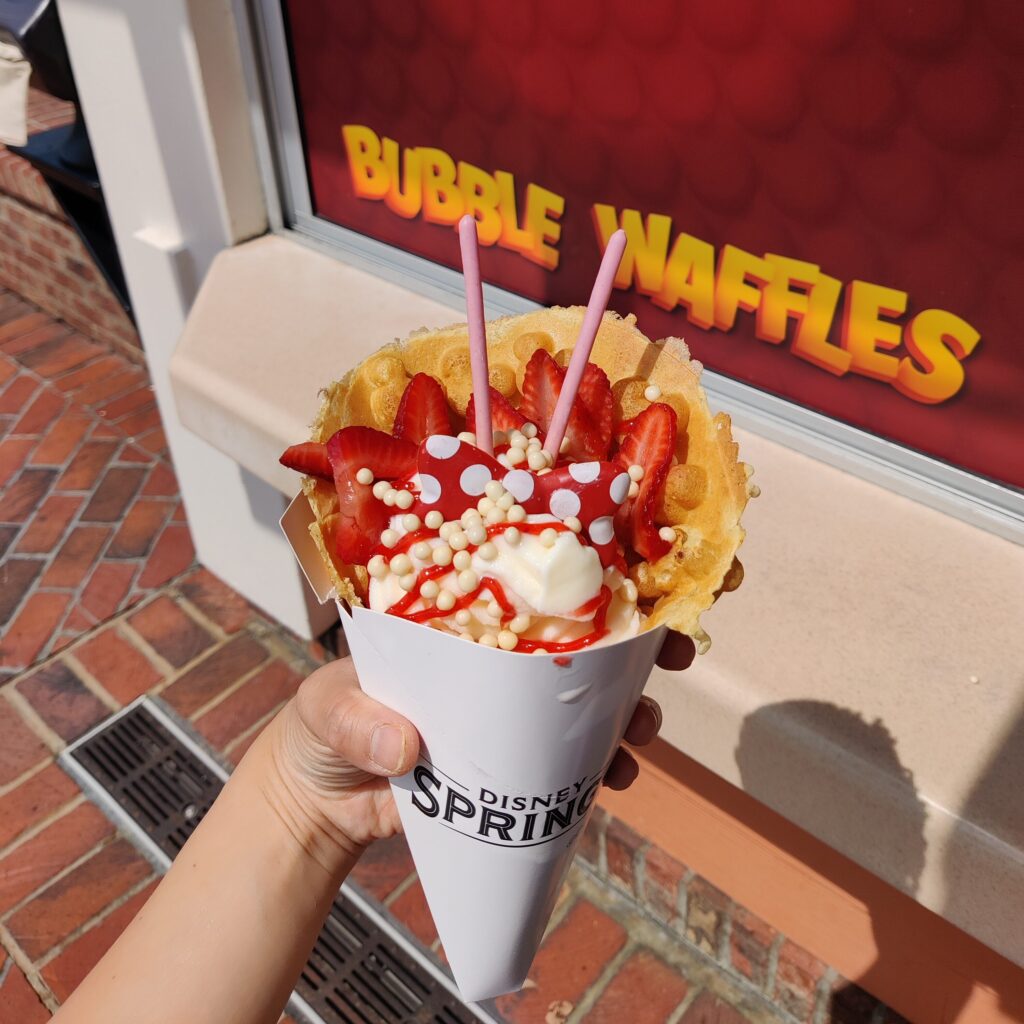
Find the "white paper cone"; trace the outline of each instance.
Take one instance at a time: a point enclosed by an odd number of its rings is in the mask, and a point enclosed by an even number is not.
[[[476,1001],[519,989],[526,978],[602,778],[645,685],[664,637],[663,627],[616,644],[561,656],[516,654],[474,644],[405,620],[365,609],[338,607],[363,691],[409,718],[424,741],[420,761],[412,773],[392,781],[392,787],[417,871],[458,987],[466,1001]]]

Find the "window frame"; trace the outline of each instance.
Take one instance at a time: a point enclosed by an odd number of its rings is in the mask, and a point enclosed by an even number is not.
[[[464,301],[462,274],[314,215],[313,211],[281,0],[233,0],[240,28],[242,53],[272,229],[417,293],[460,308]],[[989,479],[706,368],[701,379],[712,405],[728,413],[739,427],[1017,543],[1024,543],[1024,492]],[[541,304],[492,285],[484,284],[484,303],[488,318],[538,309]]]

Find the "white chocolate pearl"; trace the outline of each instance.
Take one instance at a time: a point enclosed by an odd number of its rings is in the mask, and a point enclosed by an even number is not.
[[[385,480],[381,480],[374,484],[372,491],[374,497],[380,500],[383,500],[387,492],[392,489],[389,482]]]
[[[582,529],[582,523],[576,516],[571,516],[563,520],[565,526],[574,533],[580,533]]]
[[[463,431],[457,435],[458,440],[472,445],[476,445],[476,437],[475,433],[468,431]]]
[[[513,430],[510,435],[509,442],[512,447],[525,449],[529,440],[520,430]]]
[[[661,389],[656,385],[652,384],[647,386],[644,392],[644,397],[650,402],[656,402],[662,395]]]
[[[420,560],[426,560],[430,558],[431,554],[431,545],[425,541],[421,541],[414,545],[411,550],[413,555]]]
[[[409,490],[398,490],[396,495],[395,502],[396,506],[402,509],[407,509],[411,507],[414,501],[413,495]]]
[[[515,496],[508,492],[504,492],[497,500],[497,507],[507,512],[515,503]]]
[[[523,614],[517,614],[510,622],[508,628],[513,632],[518,634],[526,631],[529,627],[531,623],[531,619],[529,615]]]
[[[636,585],[633,580],[626,578],[621,587],[621,592],[624,599],[628,602],[635,603],[638,598],[638,590]]]
[[[472,564],[472,556],[467,550],[460,550],[454,555],[453,564],[456,570],[461,571],[469,569]]]
[[[414,514],[407,514],[402,519],[403,528],[408,532],[414,532],[420,528],[421,522],[418,516]]]
[[[670,527],[666,526],[659,529],[659,537],[663,540],[669,542],[674,542],[676,537],[675,531]]]
[[[496,456],[496,461],[502,466],[507,469],[513,468],[513,464],[510,459],[507,453],[501,453]]]
[[[638,482],[643,479],[645,471],[642,465],[634,464],[628,467],[627,472],[631,480]]]
[[[384,578],[388,571],[388,566],[383,556],[378,554],[371,557],[367,565],[367,570],[371,577],[378,579]]]
[[[635,498],[639,495],[640,489],[639,484],[635,481],[631,481],[627,493],[627,498]]]
[[[504,538],[511,546],[516,546],[520,543],[522,536],[521,531],[514,526],[507,529],[502,533]]]
[[[436,581],[428,579],[420,586],[420,593],[423,598],[428,599],[434,599],[439,595],[440,587]]]
[[[494,501],[490,498],[485,496],[480,499],[477,504],[477,510],[482,516],[495,507]]]
[[[397,531],[389,528],[383,531],[380,539],[382,544],[386,547],[394,547],[397,543],[399,539],[399,535]]]
[[[468,527],[474,523],[477,523],[481,521],[481,514],[474,507],[465,511],[460,518],[460,521],[464,527]]]
[[[505,492],[503,485],[499,481],[492,479],[485,484],[484,493],[490,499],[496,503]]]
[[[510,467],[514,467],[526,461],[527,457],[525,450],[520,447],[516,447],[509,450],[504,457]]]
[[[366,467],[362,467],[357,471],[356,476],[357,482],[364,485],[368,485],[374,482],[373,471]]]
[[[448,542],[451,548],[456,551],[462,551],[468,547],[469,541],[465,532],[459,530],[452,532],[448,539]]]
[[[443,522],[439,528],[439,535],[442,540],[448,540],[455,528],[455,524],[448,522]]]
[[[477,545],[483,545],[487,539],[487,533],[485,528],[480,522],[468,527],[466,532],[467,536],[472,544]]]
[[[529,453],[527,459],[527,463],[530,469],[536,471],[548,467],[547,459],[542,451],[536,450]]]
[[[522,433],[529,439],[536,437],[538,430],[537,426],[531,422],[527,422],[520,428]]]
[[[547,528],[541,532],[539,539],[541,544],[546,547],[552,547],[556,543],[558,535],[557,531],[552,528]]]
[[[468,609],[463,608],[458,611],[455,616],[455,620],[459,625],[466,626],[472,621],[472,615]]]
[[[384,504],[390,507],[395,506],[398,492],[395,488],[389,487],[383,497]]]
[[[488,541],[480,545],[477,553],[484,561],[492,561],[496,558],[498,553],[496,545]]]
[[[452,563],[453,554],[452,549],[446,544],[441,544],[433,548],[431,555],[433,563],[440,566],[446,566]]]
[[[481,645],[494,648],[497,648],[498,644],[498,640],[496,636],[490,633],[484,633],[479,637],[478,642]]]
[[[552,472],[550,465],[544,468],[537,471],[537,475],[540,476],[548,474]]]
[[[441,589],[436,599],[436,606],[439,610],[446,611],[450,611],[454,606],[456,602],[456,596],[451,590],[445,589]]]
[[[476,573],[469,568],[459,573],[457,580],[460,589],[467,593],[476,589],[479,584],[479,580]]]
[[[410,572],[412,568],[411,558],[403,552],[394,556],[391,560],[389,564],[391,572],[400,576]]]
[[[437,530],[441,527],[444,521],[443,514],[438,510],[432,510],[427,513],[425,517],[425,525],[431,529]]]
[[[541,450],[542,444],[539,438],[533,436],[528,440],[527,451]]]
[[[410,571],[409,573],[402,575],[399,581],[400,587],[407,592],[413,590],[416,584],[416,574]]]
[[[494,618],[500,619],[502,616],[503,610],[501,606],[497,601],[492,599],[487,605],[486,610],[488,615]]]
[[[618,590],[623,585],[625,578],[621,570],[614,566],[609,566],[605,571],[605,582],[612,591]]]
[[[502,630],[499,634],[497,640],[498,646],[502,649],[508,651],[514,650],[518,643],[518,636],[513,632],[509,630]]]
[[[506,515],[505,511],[499,507],[494,507],[486,513],[485,517],[487,524],[492,525],[500,523],[505,521]]]
[[[523,522],[526,520],[527,514],[524,508],[518,505],[513,505],[508,509],[507,516],[508,522],[517,523]]]

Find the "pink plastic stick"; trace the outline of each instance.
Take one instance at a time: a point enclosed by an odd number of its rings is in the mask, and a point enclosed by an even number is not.
[[[493,436],[490,403],[487,348],[483,308],[482,286],[479,268],[477,224],[473,216],[467,214],[459,221],[459,232],[466,297],[475,416],[476,447],[489,454],[493,454]]]
[[[615,277],[626,245],[626,233],[619,229],[609,239],[594,285],[586,313],[565,376],[543,448],[556,459],[568,424],[571,412],[602,318],[607,307]]]

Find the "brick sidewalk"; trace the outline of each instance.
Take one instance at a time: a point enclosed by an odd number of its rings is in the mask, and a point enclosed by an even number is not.
[[[48,1019],[141,907],[157,880],[151,867],[84,796],[54,761],[66,744],[144,692],[156,695],[197,730],[230,767],[310,671],[328,657],[319,645],[303,643],[193,562],[192,548],[152,394],[143,370],[0,290],[0,942],[0,1024],[31,1024]],[[597,809],[525,990],[497,1000],[493,1011],[510,1024],[626,1024],[811,1024],[897,1021],[897,1017],[688,869]],[[373,846],[353,877],[428,954],[443,960],[436,933],[403,839]]]

